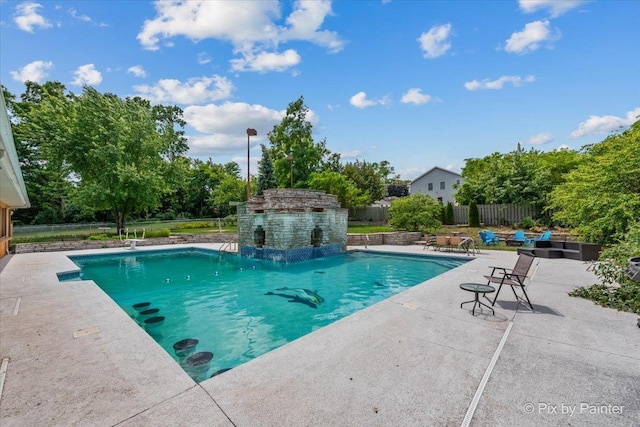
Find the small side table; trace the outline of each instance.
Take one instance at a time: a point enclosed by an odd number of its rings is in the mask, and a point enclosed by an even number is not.
[[[479,294],[483,294],[495,292],[495,287],[486,284],[470,283],[460,283],[460,288],[466,291],[470,292],[474,292],[474,300],[466,301],[460,304],[461,308],[462,308],[464,304],[473,302],[474,304],[472,311],[472,313],[475,317],[475,309],[477,305],[480,309],[480,312],[482,312],[481,306],[484,306],[490,309],[493,315],[495,315],[495,311],[489,306],[483,303],[479,299]]]

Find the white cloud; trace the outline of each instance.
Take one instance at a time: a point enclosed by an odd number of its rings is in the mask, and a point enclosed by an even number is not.
[[[449,38],[451,34],[451,24],[447,24],[433,27],[426,33],[422,33],[418,40],[421,48],[424,52],[424,57],[429,58],[435,58],[443,55],[450,49],[451,45]]]
[[[30,81],[40,83],[47,78],[49,70],[53,68],[53,63],[50,61],[35,61],[28,64],[22,68],[18,71],[11,71],[10,73],[13,78],[18,81],[23,82]]]
[[[204,106],[190,106],[185,108],[183,116],[187,123],[199,132],[206,135],[189,136],[189,144],[191,153],[201,156],[215,151],[217,156],[220,152],[229,153],[234,153],[246,147],[246,130],[248,126],[258,130],[258,136],[251,138],[254,142],[264,140],[268,131],[281,121],[287,111],[276,111],[260,105],[253,105],[242,103],[225,102],[221,105],[211,104]]]
[[[127,73],[133,73],[135,77],[139,77],[142,78],[146,77],[146,72],[142,66],[140,65],[130,67],[127,71]]]
[[[230,97],[234,87],[230,80],[217,74],[210,77],[199,77],[189,79],[184,83],[176,79],[164,79],[159,81],[155,86],[143,85],[133,86],[139,96],[149,99],[151,102],[162,104],[166,103],[193,104],[221,100]]]
[[[403,103],[412,103],[417,105],[419,104],[428,103],[433,98],[429,95],[421,93],[421,89],[417,88],[411,88],[402,96],[401,101]]]
[[[211,62],[211,59],[206,52],[202,52],[198,54],[197,60],[198,64],[199,64],[203,65]]]
[[[525,13],[533,13],[539,10],[547,9],[553,18],[561,15],[572,9],[573,9],[586,2],[585,0],[519,0],[520,9]]]
[[[506,41],[505,51],[512,53],[521,54],[529,53],[537,50],[542,42],[546,42],[550,43],[560,38],[560,34],[558,30],[553,34],[550,29],[550,22],[546,20],[527,23],[522,31],[513,33],[510,38]]]
[[[534,135],[529,138],[525,141],[525,144],[534,145],[543,145],[553,141],[553,136],[549,133],[541,133]]]
[[[350,104],[358,108],[363,108],[376,105],[385,105],[389,103],[389,98],[386,96],[377,100],[368,100],[365,92],[360,92],[350,97]]]
[[[640,116],[640,107],[638,107],[633,110],[627,112],[624,118],[609,115],[605,116],[598,116],[592,115],[585,121],[580,123],[577,129],[570,133],[571,138],[578,138],[589,134],[598,133],[606,133],[617,130],[622,127],[629,126],[638,120],[638,116]]]
[[[556,151],[566,151],[573,150],[568,145],[564,144],[561,145],[554,150]]]
[[[406,169],[398,170],[397,173],[404,179],[412,180],[420,176],[426,172],[427,172],[427,168],[408,168]]]
[[[504,84],[511,83],[514,87],[518,87],[522,85],[522,83],[530,83],[535,81],[535,76],[529,75],[523,78],[519,76],[502,76],[496,80],[490,81],[489,79],[485,79],[481,81],[475,80],[468,82],[464,84],[465,88],[471,91],[486,89],[498,90],[503,88]]]
[[[325,30],[320,30],[325,18],[332,14],[331,5],[331,0],[313,0],[299,1],[294,2],[294,11],[287,17],[286,21],[289,26],[281,30],[279,37],[281,41],[294,40],[304,40],[312,42],[326,48],[333,53],[341,51],[344,45],[344,41],[342,41],[336,32]]]
[[[73,85],[90,85],[88,86],[99,85],[102,81],[102,74],[97,70],[95,68],[94,64],[86,64],[79,67],[74,73],[75,78],[72,82]]]
[[[339,152],[341,159],[345,160],[350,159],[356,159],[363,155],[363,151],[359,150],[354,150],[350,151],[345,151]]]
[[[77,10],[73,8],[71,8],[69,9],[69,13],[73,18],[86,22],[92,22],[92,20],[89,16],[85,15],[82,15],[78,14]]]
[[[227,1],[157,1],[155,5],[157,14],[155,18],[145,22],[137,38],[145,49],[157,50],[162,39],[167,46],[170,37],[185,36],[195,42],[209,38],[225,40],[231,43],[235,53],[242,57],[233,61],[232,66],[235,70],[268,71],[272,70],[281,71],[300,62],[300,57],[296,52],[290,49],[283,53],[277,53],[278,44],[290,41],[306,41],[322,46],[330,52],[337,52],[343,49],[344,43],[336,32],[321,29],[326,17],[332,14],[330,0],[305,1],[301,0],[294,2],[292,12],[282,21],[280,2],[276,0],[249,1],[245,0]]]
[[[188,136],[191,155],[205,157],[223,154],[246,153],[246,146],[247,142],[246,129],[250,127],[257,130],[258,135],[251,138],[251,143],[256,145],[261,141],[265,141],[267,134],[273,127],[281,122],[286,113],[286,110],[277,111],[261,105],[252,105],[245,103],[236,103],[227,101],[219,105],[213,104],[202,106],[190,106],[185,108],[183,116],[186,122],[202,135]],[[307,114],[306,119],[315,126],[318,122],[318,117],[311,109]]]
[[[53,25],[37,12],[43,6],[39,4],[31,2],[25,2],[17,5],[15,9],[16,12],[14,17],[14,21],[20,29],[29,32],[33,32],[34,27],[49,28]]]
[[[256,54],[250,53],[244,53],[243,57],[239,59],[235,59],[231,60],[231,69],[234,71],[255,71],[259,72],[276,71],[283,71],[298,64],[301,60],[301,58],[295,50],[289,49],[282,53],[264,52],[260,52]]]

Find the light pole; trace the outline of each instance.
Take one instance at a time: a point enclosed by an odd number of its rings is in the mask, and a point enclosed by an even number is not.
[[[290,153],[287,157],[287,159],[290,163],[290,188],[293,188],[293,157]]]
[[[257,132],[256,130],[251,128],[247,128],[246,132],[247,134],[247,184],[246,188],[247,198],[247,202],[249,201],[250,197],[251,188],[250,187],[250,136],[257,136]]]

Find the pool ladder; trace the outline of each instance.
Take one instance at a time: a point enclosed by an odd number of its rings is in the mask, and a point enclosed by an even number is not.
[[[227,241],[222,245],[220,249],[219,248],[220,253],[225,252],[237,252],[237,242],[233,241]]]

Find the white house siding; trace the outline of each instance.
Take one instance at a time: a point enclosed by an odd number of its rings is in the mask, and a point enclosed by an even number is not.
[[[461,175],[438,167],[435,167],[430,170],[410,183],[409,194],[425,194],[431,196],[437,201],[440,197],[445,205],[449,202],[455,204],[454,194],[457,190],[452,186],[455,184],[462,184],[464,180]],[[444,181],[444,189],[441,189],[441,185]],[[429,189],[429,184],[432,184],[432,189]]]

